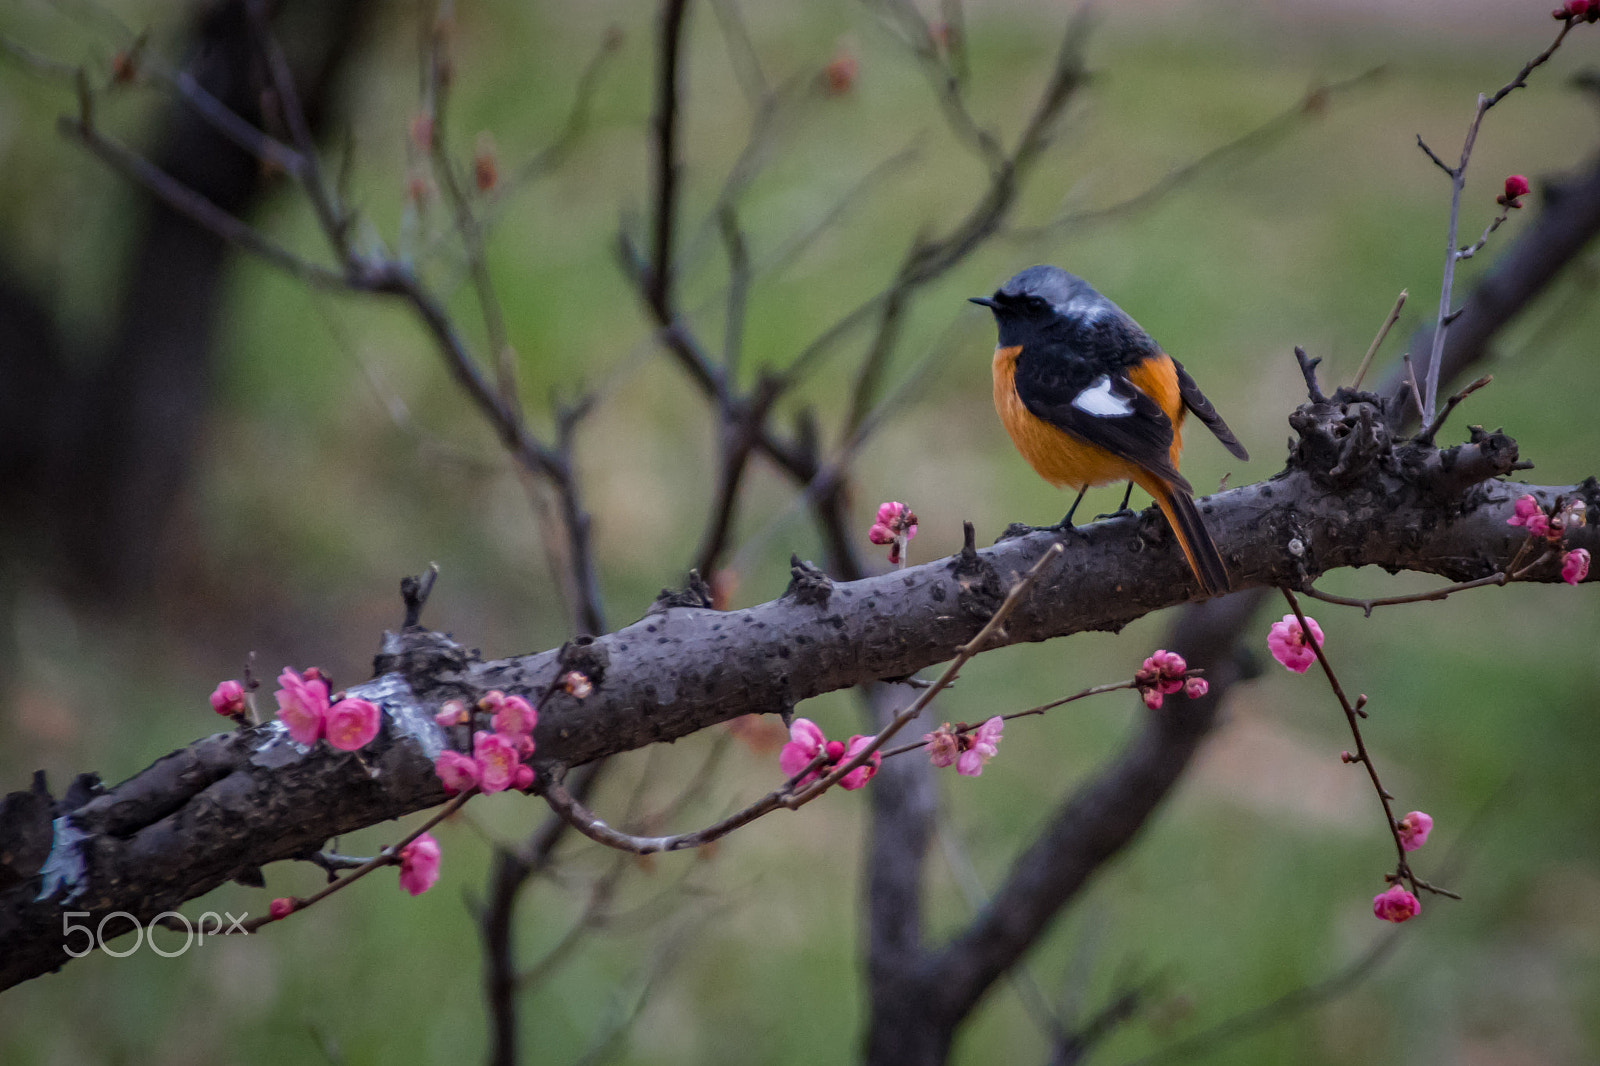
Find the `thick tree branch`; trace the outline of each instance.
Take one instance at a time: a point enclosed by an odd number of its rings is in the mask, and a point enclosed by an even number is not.
[[[1040,532],[901,571],[838,585],[802,568],[785,597],[735,613],[665,606],[615,633],[520,658],[481,663],[439,634],[413,628],[387,637],[372,681],[350,690],[385,708],[385,732],[364,760],[324,748],[301,752],[275,724],[201,740],[103,795],[58,812],[48,862],[3,870],[0,910],[0,987],[60,966],[62,910],[126,911],[146,918],[274,861],[319,851],[328,838],[438,803],[444,798],[431,765],[442,739],[430,715],[448,697],[472,698],[490,688],[537,694],[565,669],[583,668],[596,687],[583,701],[559,693],[545,702],[537,737],[543,772],[682,736],[743,713],[787,710],[808,696],[913,672],[949,658],[984,626],[1010,583],[1057,541]],[[1600,508],[1600,484],[1533,488],[1488,480],[1516,466],[1515,443],[1496,433],[1444,451],[1412,444],[1392,446],[1370,396],[1341,394],[1344,402],[1302,406],[1291,420],[1303,438],[1279,476],[1200,501],[1239,586],[1302,586],[1330,568],[1371,564],[1468,580],[1499,570],[1524,539],[1504,521],[1516,496],[1530,490],[1547,505],[1561,492]],[[1152,513],[1088,526],[1005,625],[1004,643],[1042,640],[1090,629],[1116,629],[1153,610],[1193,598],[1192,576],[1162,522]],[[962,966],[975,974],[1000,966],[1026,947],[1024,914],[1043,915],[1043,908],[996,906],[996,922]],[[1180,771],[1158,733],[1172,726],[1157,718],[1123,758],[1153,776]],[[975,978],[946,985],[947,1004],[982,992]],[[1590,526],[1573,533],[1572,544],[1600,550],[1600,533]],[[1110,803],[1091,789],[1075,803]],[[1554,566],[1528,579],[1558,581]]]

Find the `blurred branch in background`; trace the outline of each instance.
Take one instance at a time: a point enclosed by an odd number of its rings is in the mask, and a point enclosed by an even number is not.
[[[187,72],[175,82],[182,94],[165,113],[148,163],[123,153],[117,161],[146,168],[215,210],[204,219],[161,196],[140,205],[139,235],[130,246],[116,324],[102,351],[75,351],[28,295],[4,279],[17,269],[0,263],[0,333],[16,338],[0,349],[0,513],[14,543],[50,555],[46,561],[68,587],[91,599],[125,602],[147,590],[162,562],[175,500],[188,478],[212,388],[215,339],[230,241],[251,240],[251,230],[224,221],[249,214],[272,186],[269,173],[230,132],[259,129],[264,121],[244,0],[198,8]],[[333,87],[366,27],[373,5],[361,0],[309,3],[285,0],[278,16],[297,25],[294,79],[304,87],[304,129],[325,129],[334,113]],[[137,80],[140,53],[130,32],[125,46],[126,80]],[[270,151],[260,156],[280,164],[290,155]],[[23,537],[22,530],[51,530],[45,537]],[[87,74],[68,64],[51,64],[73,70],[87,87]],[[214,122],[219,109],[238,121]],[[124,89],[115,73],[107,92]],[[251,143],[264,146],[271,139],[257,133]],[[258,252],[275,247],[263,237]]]

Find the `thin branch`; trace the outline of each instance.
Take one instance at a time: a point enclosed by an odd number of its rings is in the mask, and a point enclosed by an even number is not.
[[[1317,115],[1327,108],[1332,98],[1380,78],[1387,68],[1379,66],[1338,82],[1312,88],[1295,104],[1233,140],[1225,142],[1172,170],[1140,191],[1105,206],[1068,212],[1036,227],[1013,229],[1011,235],[1026,239],[1060,237],[1065,231],[1122,218],[1148,207],[1224,162],[1263,151],[1299,127],[1308,116]]]
[[[1398,823],[1393,812],[1391,795],[1382,784],[1361,732],[1359,719],[1365,715],[1366,696],[1360,696],[1354,705],[1349,701],[1319,641],[1311,638],[1312,630],[1294,593],[1284,586],[1281,591],[1288,602],[1332,690],[1344,712],[1356,746],[1355,754],[1347,761],[1360,763],[1364,766],[1382,806],[1397,853],[1397,870],[1388,878],[1394,883],[1409,882],[1413,891],[1425,890],[1459,899],[1456,894],[1417,878],[1410,867]]]
[[[1468,396],[1491,383],[1493,379],[1493,375],[1485,375],[1472,382],[1450,397],[1443,408],[1434,419],[1415,439],[1421,444],[1432,444],[1437,434],[1454,409]]]
[[[1399,294],[1393,307],[1371,343],[1360,364],[1351,386],[1352,390],[1358,390],[1373,359],[1400,315],[1408,297],[1408,291],[1403,289]]]
[[[1418,144],[1451,179],[1451,197],[1445,259],[1441,283],[1441,294],[1429,362],[1426,370],[1420,410],[1422,423],[1428,424],[1433,421],[1443,352],[1447,330],[1452,320],[1452,291],[1456,264],[1463,256],[1457,246],[1461,199],[1469,162],[1484,115],[1511,92],[1524,86],[1530,73],[1549,59],[1575,25],[1575,20],[1570,17],[1563,20],[1557,35],[1544,51],[1527,62],[1514,78],[1491,96],[1479,95],[1475,113],[1469,125],[1457,166],[1447,167],[1418,136]]]
[[[1401,942],[1401,932],[1396,928],[1377,938],[1361,955],[1339,970],[1321,980],[1298,987],[1264,1004],[1229,1018],[1211,1027],[1124,1065],[1129,1066],[1155,1066],[1163,1062],[1196,1062],[1204,1053],[1245,1036],[1268,1028],[1339,998],[1365,981],[1384,963]]]
[[[292,897],[293,913],[306,909],[384,866],[399,864],[400,851],[460,809],[476,792],[475,788],[461,793],[445,804],[432,816],[396,843],[363,863],[346,876],[334,880],[315,894],[302,898]],[[270,914],[247,921],[237,928],[230,928],[227,932],[236,935],[253,933],[269,923],[280,920]]]
[[[76,118],[61,117],[58,121],[58,130],[69,139],[77,141],[103,162],[130,181],[153,195],[169,208],[239,249],[255,256],[265,263],[315,288],[348,290],[354,287],[347,276],[305,259],[238,219],[119,143],[102,135],[80,116]]]
[[[350,264],[352,255],[348,242],[348,221],[332,190],[324,180],[310,128],[286,57],[271,29],[264,0],[245,0],[245,9],[264,59],[280,111],[301,161],[296,172],[318,218],[320,225],[340,263]]]
[[[1453,584],[1429,591],[1402,596],[1362,599],[1345,597],[1320,591],[1312,587],[1301,589],[1303,593],[1315,599],[1337,605],[1360,607],[1368,618],[1374,608],[1395,605],[1443,600],[1454,593],[1493,585],[1504,586],[1510,579],[1505,572],[1497,572],[1482,578]]]

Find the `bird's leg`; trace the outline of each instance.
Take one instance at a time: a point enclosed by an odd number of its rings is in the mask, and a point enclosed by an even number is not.
[[[1044,527],[1045,531],[1063,533],[1078,533],[1082,536],[1076,528],[1073,522],[1073,517],[1089,486],[1085,485],[1080,490],[1071,507],[1059,524],[1049,527]]]
[[[1117,511],[1109,514],[1101,514],[1096,516],[1096,521],[1100,520],[1127,517],[1132,517],[1136,514],[1130,509],[1129,504],[1134,486],[1133,482],[1129,480],[1122,504]]]

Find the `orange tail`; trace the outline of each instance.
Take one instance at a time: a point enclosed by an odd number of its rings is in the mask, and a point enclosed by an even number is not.
[[[1222,595],[1230,591],[1230,583],[1224,563],[1191,497],[1184,491],[1153,475],[1147,479],[1139,479],[1140,486],[1150,493],[1168,521],[1203,592],[1210,596]]]

